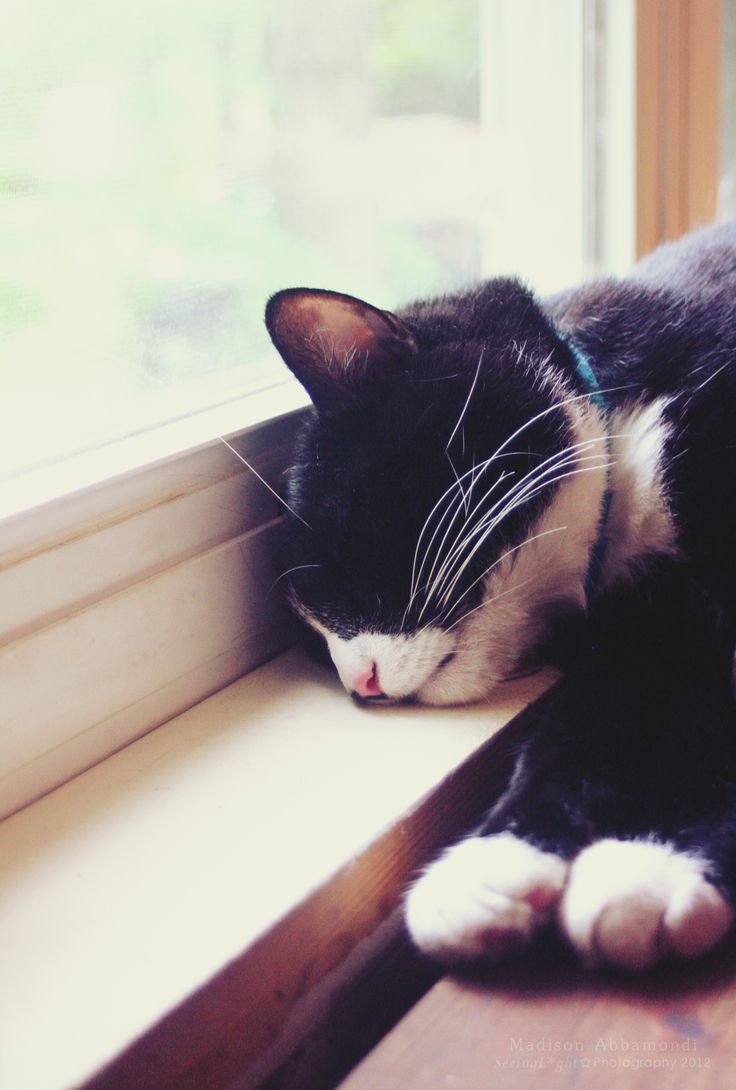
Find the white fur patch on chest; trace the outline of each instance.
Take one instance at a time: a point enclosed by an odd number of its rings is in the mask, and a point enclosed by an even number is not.
[[[626,406],[612,414],[609,423],[612,447],[611,487],[612,498],[605,531],[608,542],[602,577],[602,585],[609,585],[630,574],[646,556],[655,553],[669,555],[677,555],[677,536],[665,490],[663,463],[664,448],[668,437],[668,427],[662,416],[667,399],[661,398],[648,404]]]

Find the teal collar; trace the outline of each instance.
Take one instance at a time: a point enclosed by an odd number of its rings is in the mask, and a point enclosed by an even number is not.
[[[597,538],[591,550],[584,587],[587,602],[591,601],[599,588],[602,571],[609,542],[606,532],[612,499],[612,481],[611,477],[613,445],[610,429],[610,408],[589,360],[572,342],[567,342],[574,358],[577,373],[584,385],[591,401],[600,411],[605,430],[605,447],[607,462],[606,486],[602,497],[599,517]]]

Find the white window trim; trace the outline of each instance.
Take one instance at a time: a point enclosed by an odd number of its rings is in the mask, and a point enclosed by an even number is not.
[[[4,695],[0,718],[0,817],[7,815],[207,696],[288,646],[293,639],[290,621],[272,584],[277,577],[270,545],[283,510],[262,482],[220,440],[221,435],[265,478],[277,488],[306,396],[293,381],[8,483],[0,495],[7,516],[0,522],[0,690]],[[34,501],[57,492],[57,497],[9,514],[22,498]]]

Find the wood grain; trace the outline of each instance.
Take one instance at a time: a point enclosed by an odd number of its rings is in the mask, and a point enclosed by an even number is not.
[[[715,215],[720,162],[721,36],[721,0],[638,0],[636,11],[636,106],[637,254],[644,255],[664,241],[676,239],[684,233],[713,219]]]
[[[559,943],[541,942],[522,959],[497,968],[483,977],[443,978],[341,1085],[339,1090],[437,1090],[448,1087],[476,1090],[517,1090],[521,1086],[551,1090],[607,1090],[618,1087],[634,1090],[656,1087],[666,1090],[731,1090],[736,1080],[736,941],[731,941],[698,962],[669,964],[643,976],[585,972]]]

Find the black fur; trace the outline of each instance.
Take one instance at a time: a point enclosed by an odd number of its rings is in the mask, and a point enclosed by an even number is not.
[[[708,856],[708,876],[733,902],[736,897],[736,724],[730,672],[736,637],[736,225],[704,230],[645,259],[627,280],[595,282],[539,303],[515,280],[495,280],[458,295],[409,306],[393,317],[350,299],[345,336],[370,313],[369,331],[352,359],[332,340],[327,380],[324,360],[304,359],[304,333],[280,309],[308,294],[272,299],[267,318],[275,343],[316,401],[299,441],[285,497],[311,529],[294,521],[289,530],[292,563],[321,565],[292,573],[291,595],[321,622],[348,637],[368,626],[395,633],[405,611],[416,536],[438,496],[472,465],[494,452],[512,432],[550,405],[553,397],[540,374],[555,373],[571,393],[586,394],[568,342],[578,347],[591,363],[610,408],[665,397],[669,439],[663,460],[666,492],[676,528],[679,557],[653,555],[630,577],[597,594],[564,640],[552,641],[566,676],[535,708],[536,727],[518,755],[516,773],[483,824],[485,834],[509,830],[567,858],[599,837],[652,835]],[[571,441],[563,414],[549,413],[525,433],[508,460],[517,477]],[[552,490],[521,510],[481,552],[463,580],[467,588],[509,545],[522,539]],[[477,389],[447,458],[446,440],[463,407],[481,356]],[[479,601],[479,585],[466,593],[446,623]]]
[[[293,594],[318,618],[348,636],[370,623],[387,632],[397,631],[406,603],[414,550],[421,527],[439,495],[474,464],[490,456],[511,433],[549,406],[549,395],[531,381],[532,363],[554,357],[565,372],[573,369],[572,355],[528,292],[515,280],[497,280],[461,295],[406,308],[398,314],[415,345],[403,358],[351,357],[346,378],[335,375],[334,389],[301,353],[302,335],[294,346],[285,344],[273,309],[292,293],[281,293],[268,305],[267,322],[278,349],[314,398],[316,406],[297,441],[294,463],[286,480],[286,500],[312,528],[296,523],[289,528],[286,566],[320,564],[293,575]],[[550,454],[570,442],[569,428],[561,414],[552,414],[524,433],[524,451],[508,455],[504,468],[518,479],[540,460],[540,451]],[[541,497],[509,523],[466,573],[467,587],[510,542],[518,540],[543,501]],[[466,399],[482,352],[486,363],[464,419],[465,442],[455,441],[448,460],[444,447]],[[459,603],[467,610],[480,598],[479,587]],[[521,342],[526,345],[525,356],[518,360]]]

